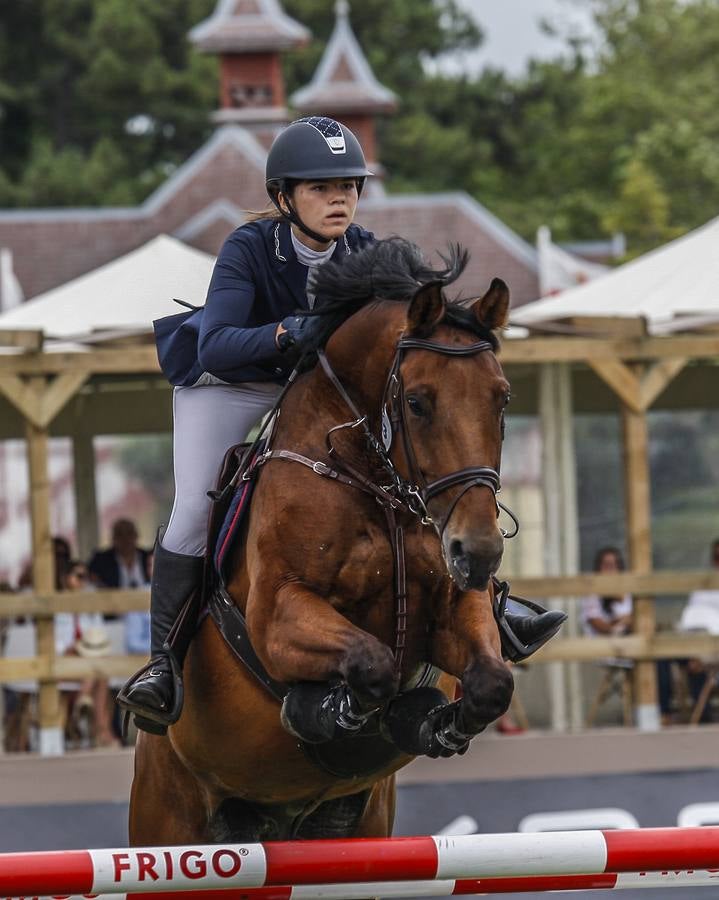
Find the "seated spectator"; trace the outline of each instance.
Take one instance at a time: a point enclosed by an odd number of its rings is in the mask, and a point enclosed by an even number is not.
[[[109,549],[97,551],[93,554],[88,566],[93,581],[99,588],[137,588],[149,584],[150,579],[148,563],[149,551],[138,546],[138,533],[133,520],[122,518],[115,521],[112,528],[112,545]]]
[[[703,631],[714,635],[719,633],[719,590],[698,590],[691,593],[681,615],[678,627],[680,631]],[[706,667],[703,661],[697,658],[686,660],[686,668],[689,691],[696,706],[707,679]],[[719,537],[712,542],[710,560],[713,568],[719,569]],[[704,723],[713,721],[709,705],[705,703],[699,721]]]
[[[632,599],[630,595],[618,596],[607,596],[591,595],[581,600],[581,622],[583,631],[587,634],[595,636],[602,635],[623,635],[630,632],[632,623]],[[624,571],[625,567],[623,556],[617,547],[607,546],[600,549],[595,556],[593,571],[606,574]]]
[[[82,737],[94,746],[119,746],[119,741],[113,730],[113,712],[107,678],[101,677],[87,679],[79,685],[79,690],[73,691],[69,701],[71,722]],[[68,616],[72,621],[72,641],[58,652],[93,658],[109,655],[111,651],[109,636],[103,624],[102,613],[82,613],[78,615],[60,614],[56,617],[56,648],[60,637],[57,620],[60,616]],[[88,570],[82,562],[71,559],[61,580],[62,590],[79,591],[91,589]]]
[[[580,619],[583,632],[591,636],[622,636],[630,633],[632,629],[633,601],[630,594],[619,596],[607,596],[591,595],[581,600]],[[656,662],[659,706],[663,724],[669,724],[672,719],[672,687],[671,660],[662,660]],[[624,571],[626,567],[622,552],[616,546],[605,546],[598,550],[594,558],[593,572],[611,574]],[[625,659],[605,660],[605,666],[629,669],[633,668],[633,661]]]

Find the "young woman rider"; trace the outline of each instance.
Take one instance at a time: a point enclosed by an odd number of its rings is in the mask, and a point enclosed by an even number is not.
[[[315,297],[305,294],[309,268],[352,253],[374,241],[374,236],[353,222],[358,199],[369,171],[360,144],[349,129],[328,117],[311,117],[292,122],[273,142],[266,163],[266,188],[277,212],[242,225],[228,237],[216,261],[204,308],[189,315],[185,313],[155,322],[159,357],[164,371],[173,385],[173,439],[175,500],[168,524],[157,540],[151,589],[151,665],[128,682],[117,701],[134,714],[138,727],[163,733],[171,722],[175,688],[173,670],[163,645],[182,607],[198,585],[202,574],[210,500],[206,493],[213,488],[226,450],[241,441],[272,407],[303,346],[312,341],[316,320],[292,316],[294,310],[311,307]]]

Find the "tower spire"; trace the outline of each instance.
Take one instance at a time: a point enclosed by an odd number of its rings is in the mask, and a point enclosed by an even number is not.
[[[201,51],[218,55],[220,59],[220,108],[212,115],[216,122],[233,122],[257,129],[286,121],[288,116],[280,58],[282,51],[307,43],[311,35],[308,30],[285,13],[278,0],[218,0],[216,8],[210,17],[201,22],[190,31],[189,38]]]
[[[292,107],[305,114],[319,113],[332,115],[340,119],[353,130],[361,142],[367,158],[376,164],[375,116],[392,112],[397,106],[397,96],[377,80],[359,44],[349,21],[350,8],[348,0],[335,0],[335,26],[317,69],[309,84],[295,92],[290,99]]]

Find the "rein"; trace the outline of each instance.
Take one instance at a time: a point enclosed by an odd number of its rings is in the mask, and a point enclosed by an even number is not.
[[[495,350],[489,341],[481,341],[465,346],[454,346],[412,337],[400,337],[383,391],[381,414],[382,441],[378,440],[370,428],[366,414],[361,413],[331,366],[323,350],[318,350],[317,354],[321,367],[355,418],[332,428],[326,434],[327,452],[338,468],[289,450],[271,450],[281,400],[296,375],[296,369],[292,374],[275,407],[277,411],[267,443],[268,449],[257,457],[254,465],[244,472],[238,472],[233,479],[252,477],[256,468],[273,459],[283,459],[301,464],[313,470],[316,474],[359,489],[375,498],[384,510],[393,557],[395,612],[395,667],[401,671],[407,628],[406,560],[404,546],[404,528],[397,520],[397,511],[413,514],[424,526],[433,526],[441,540],[450,518],[460,500],[473,486],[490,489],[494,497],[498,516],[501,508],[509,515],[515,525],[511,534],[502,529],[504,538],[514,537],[519,532],[519,524],[515,515],[495,498],[500,489],[499,471],[489,466],[469,466],[428,483],[418,464],[404,416],[404,388],[400,368],[404,353],[411,349],[422,349],[450,356],[468,356]],[[388,485],[379,485],[340,457],[332,441],[333,433],[344,429],[362,427],[369,448],[374,451],[390,481]],[[439,525],[429,513],[428,506],[432,499],[452,487],[463,487]],[[409,467],[409,479],[403,478],[388,455],[396,432],[400,435]]]

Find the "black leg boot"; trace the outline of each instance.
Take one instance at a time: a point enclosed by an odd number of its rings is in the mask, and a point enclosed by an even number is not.
[[[503,658],[514,663],[522,662],[535,652],[555,635],[567,617],[566,613],[556,610],[548,610],[538,603],[514,596],[509,594],[509,583],[493,579],[494,599],[494,613],[499,629]]]
[[[164,548],[159,535],[154,552],[154,562],[151,589],[151,660],[124,685],[117,698],[118,705],[128,713],[133,713],[135,725],[139,728],[157,734],[165,734],[168,727],[179,719],[182,707],[182,666],[189,642],[185,628],[178,627],[177,639],[168,643],[168,637],[187,603],[201,586],[204,558],[175,553]]]

